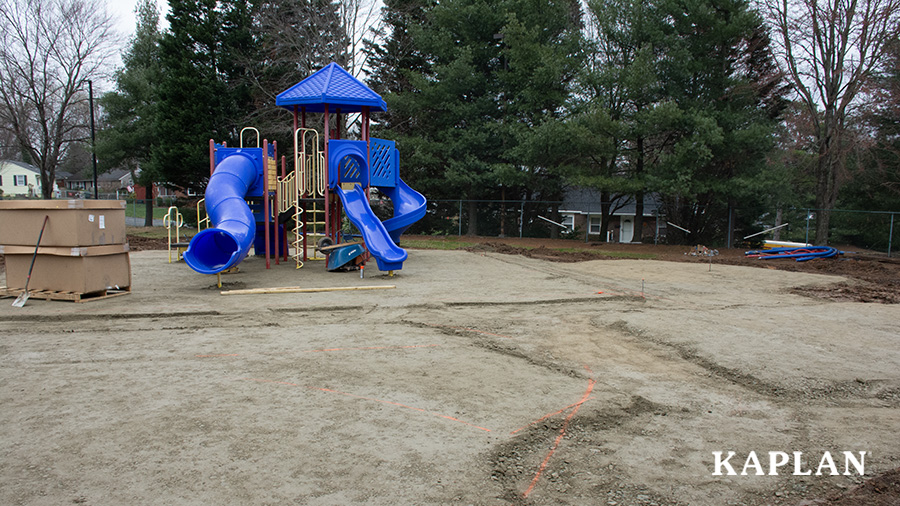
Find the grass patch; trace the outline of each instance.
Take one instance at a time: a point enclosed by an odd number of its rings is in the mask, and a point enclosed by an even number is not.
[[[141,219],[145,218],[146,214],[146,208],[143,202],[136,203],[133,201],[127,202],[126,211],[126,216]],[[158,207],[154,206],[153,211],[153,219],[161,219],[166,216],[168,210],[168,206],[164,207]]]
[[[156,239],[167,239],[167,229],[163,227],[142,227],[126,226],[126,234],[141,237]],[[184,235],[185,229],[183,228],[180,234]]]
[[[440,250],[454,250],[467,248],[476,245],[476,242],[461,241],[458,237],[452,236],[438,236],[431,238],[426,238],[419,236],[413,239],[401,237],[400,242],[400,246],[404,248]]]
[[[656,259],[658,255],[651,253],[640,253],[620,251],[614,251],[595,249],[571,248],[549,248],[557,251],[569,253],[588,253],[600,256],[604,256],[613,258],[630,259]]]

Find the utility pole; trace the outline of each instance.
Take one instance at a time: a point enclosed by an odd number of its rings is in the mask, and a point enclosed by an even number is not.
[[[98,175],[97,168],[95,132],[94,107],[93,96],[92,81],[88,79],[89,91],[89,97],[90,115],[91,129],[92,151],[93,175],[94,197],[95,200],[99,199],[98,186]]]

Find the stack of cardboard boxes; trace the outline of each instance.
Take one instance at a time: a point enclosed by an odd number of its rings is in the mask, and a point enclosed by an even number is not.
[[[131,275],[125,224],[125,201],[66,200],[0,201],[0,254],[5,256],[7,292],[21,291],[25,286],[29,268],[45,216],[49,217],[45,227],[29,284],[29,292],[45,291],[48,299],[52,293],[67,294],[104,294],[109,291],[128,292],[131,286]]]

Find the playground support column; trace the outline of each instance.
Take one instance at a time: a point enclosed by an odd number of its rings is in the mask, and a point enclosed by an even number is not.
[[[331,198],[330,185],[326,184],[324,195],[325,227],[325,237],[331,237],[331,209],[330,202]],[[323,117],[324,125],[324,154],[327,165],[329,158],[329,143],[330,137],[329,112],[329,108],[328,104],[324,104],[324,113]],[[331,171],[331,167],[327,167],[327,171]]]
[[[270,205],[268,163],[268,141],[264,138],[262,157],[264,190],[262,200],[264,224],[265,253],[266,269],[270,269],[270,234],[269,230],[270,220]]]
[[[273,253],[276,265],[280,265],[279,258],[280,249],[279,240],[279,227],[278,218],[280,215],[280,208],[277,196],[273,194],[273,210],[274,220],[273,218],[275,232],[274,245],[274,251]],[[277,141],[273,141],[273,154],[272,161],[274,166],[273,169],[275,173],[276,189],[277,187]]]
[[[215,143],[213,139],[209,139],[209,149],[210,171],[210,176],[212,176],[215,169]]]
[[[369,134],[369,112],[370,108],[367,106],[363,106],[361,116],[361,128],[362,140],[368,143],[370,139]]]

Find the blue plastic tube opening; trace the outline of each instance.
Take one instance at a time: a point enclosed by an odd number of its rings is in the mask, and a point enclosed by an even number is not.
[[[211,228],[199,232],[192,240],[188,249],[184,254],[183,258],[188,265],[197,272],[203,274],[216,274],[228,268],[242,260],[241,249],[239,242],[231,233],[225,230]]]

